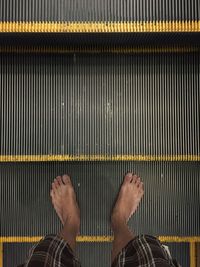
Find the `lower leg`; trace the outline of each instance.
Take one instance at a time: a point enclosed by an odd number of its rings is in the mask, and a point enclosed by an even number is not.
[[[73,251],[73,252],[75,251],[76,243],[76,238],[79,232],[79,231],[78,227],[74,226],[74,224],[70,222],[67,221],[64,225],[60,233],[59,232],[59,236],[63,238],[65,240],[66,240],[69,245]]]
[[[143,184],[138,176],[131,174],[133,173],[128,173],[125,177],[122,185],[120,189],[118,197],[111,216],[111,226],[114,234],[114,238],[112,252],[112,263],[118,254],[126,245],[130,241],[134,238],[134,234],[129,230],[127,223],[129,219],[136,210],[142,197],[144,192],[143,188]]]
[[[122,221],[120,222],[118,221],[117,225],[112,224],[112,229],[114,234],[114,238],[112,246],[112,253],[111,257],[112,263],[118,254],[126,245],[130,241],[134,238],[134,234],[131,232],[126,223],[127,222]]]

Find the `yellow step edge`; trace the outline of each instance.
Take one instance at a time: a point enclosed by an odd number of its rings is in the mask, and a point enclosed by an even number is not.
[[[103,155],[0,155],[0,162],[37,162],[44,161],[42,162],[57,161],[200,161],[200,155],[109,155],[111,156]]]
[[[0,267],[3,267],[3,243],[0,242]]]
[[[191,242],[190,245],[190,255],[189,253],[190,257],[190,267],[196,267],[196,246],[194,242]]]
[[[158,236],[158,238],[161,242],[174,243],[186,243],[184,242],[191,243],[200,242],[200,236]],[[43,238],[40,236],[9,236],[7,237],[0,237],[0,243],[21,243],[19,242],[26,243],[32,243],[37,242]],[[112,242],[113,240],[113,236],[78,236],[76,239],[77,242]]]
[[[16,32],[25,33],[129,33],[152,32],[156,33],[163,32],[200,32],[200,20],[194,20],[192,21],[157,21],[147,22],[143,21],[123,22],[75,22],[58,22],[36,21],[32,21],[28,22],[22,21],[10,22],[6,21],[4,22],[0,22],[0,33],[18,33]]]
[[[200,242],[200,236],[189,236],[185,237],[173,236],[160,236],[158,237],[161,242],[189,242],[190,244],[190,267],[196,267],[196,251],[195,242]],[[26,243],[24,242],[34,243],[39,241],[42,237],[36,236],[34,237],[0,237],[0,267],[3,267],[3,243],[15,243],[20,242]],[[111,242],[113,241],[113,237],[111,236],[78,236],[77,238],[77,242]]]
[[[110,53],[127,54],[134,53],[132,54],[145,53],[185,53],[200,52],[200,47],[190,46],[189,47],[185,46],[182,47],[178,46],[164,47],[166,46],[156,47],[136,47],[119,47],[121,46],[115,47],[78,47],[80,48],[72,47],[43,47],[35,46],[37,47],[17,46],[0,46],[0,53],[34,53],[38,54],[43,53],[56,53],[60,54],[75,53],[95,53],[93,54],[102,53]]]

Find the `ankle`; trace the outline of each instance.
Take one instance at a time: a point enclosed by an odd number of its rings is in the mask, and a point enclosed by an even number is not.
[[[64,225],[63,223],[64,228],[70,229],[74,232],[75,232],[79,233],[80,229],[80,219],[79,217],[75,215],[76,216],[72,215],[74,216],[68,216],[65,218]]]
[[[66,220],[63,226],[63,228],[61,232],[64,234],[66,233],[70,233],[70,235],[72,235],[76,237],[80,232],[80,223],[76,221],[72,220]]]
[[[72,241],[76,242],[76,238],[79,232],[76,228],[65,226],[60,232],[59,234],[60,236],[61,237],[69,243],[69,241],[74,240]]]
[[[128,229],[128,227],[126,221],[123,217],[112,215],[111,222],[111,227],[114,233],[117,232],[123,232],[123,231]]]

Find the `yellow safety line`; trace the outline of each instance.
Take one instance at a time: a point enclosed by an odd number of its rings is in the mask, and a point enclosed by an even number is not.
[[[196,253],[195,242],[200,242],[200,236],[190,236],[185,237],[171,236],[160,236],[158,237],[161,242],[190,242],[190,267],[196,267]],[[22,243],[35,243],[39,241],[43,237],[35,236],[31,237],[25,236],[21,237],[17,236],[13,237],[0,237],[0,267],[3,267],[3,243]],[[78,236],[76,240],[78,241],[76,242],[112,242],[114,237],[110,236]]]
[[[32,162],[47,161],[45,162],[52,161],[200,161],[200,155],[109,155],[111,156],[103,155],[0,155],[0,162]]]
[[[72,47],[49,47],[19,46],[0,46],[0,53],[56,53],[60,54],[73,53],[95,53],[93,54],[102,53],[115,53],[128,54],[132,53],[136,54],[141,53],[183,53],[200,52],[200,47],[196,47],[192,46],[190,47],[185,46],[183,47],[178,46],[170,47],[165,46],[157,47],[136,47],[119,47],[121,46],[115,47],[78,47],[80,48]]]
[[[3,267],[3,243],[0,242],[0,267]]]
[[[42,239],[42,236],[9,236],[5,237],[0,237],[0,242],[5,243],[32,243],[37,242]]]
[[[77,238],[77,242],[111,242],[113,241],[113,237],[111,236],[78,236]]]
[[[21,21],[13,22],[0,22],[0,33],[18,33],[16,32],[24,33],[126,33],[153,32],[157,33],[162,32],[200,32],[200,20],[195,21],[157,21],[147,22],[143,21],[125,22],[63,22],[52,22],[42,21],[34,22],[36,21],[28,22]]]
[[[197,261],[196,256],[196,244],[193,242],[191,242],[190,245],[190,267],[196,267],[196,259]]]
[[[188,236],[184,237],[176,236],[159,236],[158,238],[161,242],[174,243],[187,242],[189,243],[200,242],[200,236]],[[27,242],[32,243],[37,242],[43,237],[38,236],[34,236],[30,237],[31,236],[9,236],[7,237],[0,237],[0,242],[5,243],[18,243],[20,242],[25,243]],[[76,240],[78,241],[76,242],[112,242],[113,240],[113,236],[78,236]]]
[[[200,242],[200,236],[159,236],[158,239],[162,242],[176,243],[187,242],[185,243],[189,242],[187,243],[194,242]]]

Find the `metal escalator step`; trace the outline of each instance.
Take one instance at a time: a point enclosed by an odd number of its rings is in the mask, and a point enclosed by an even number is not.
[[[113,202],[123,179],[123,175],[127,170],[132,170],[140,175],[144,181],[145,185],[145,197],[139,210],[131,221],[136,231],[152,233],[154,235],[176,235],[180,236],[195,235],[199,235],[198,209],[200,204],[199,195],[200,186],[199,181],[199,174],[200,172],[199,163],[187,162],[99,162],[59,162],[57,163],[1,163],[1,196],[2,224],[2,236],[25,236],[29,235],[38,236],[54,232],[58,229],[60,225],[50,204],[49,192],[52,180],[55,176],[68,172],[71,176],[78,196],[78,200],[82,211],[83,218],[81,230],[81,235],[110,235],[111,233],[109,226],[109,216]],[[15,224],[8,224],[7,221],[15,221]],[[148,222],[144,221],[148,218]]]
[[[122,155],[156,155],[160,156],[171,155],[200,155],[200,126],[199,122],[200,90],[200,53],[194,52],[190,53],[153,53],[131,54],[91,54],[87,53],[63,54],[1,54],[1,73],[0,79],[1,87],[0,93],[1,127],[0,155],[6,155],[105,155],[109,156]]]
[[[112,234],[109,225],[109,217],[112,206],[124,174],[128,170],[132,170],[140,175],[144,181],[145,185],[145,196],[136,214],[130,221],[130,227],[137,233],[146,233],[154,235],[196,236],[200,235],[199,221],[198,214],[200,204],[199,195],[199,176],[200,170],[198,162],[82,162],[63,162],[41,163],[0,163],[1,197],[2,201],[0,206],[2,213],[1,236],[42,236],[48,233],[57,233],[61,226],[52,207],[51,208],[49,193],[52,179],[59,174],[70,173],[76,192],[82,215],[81,230],[81,235],[97,235],[104,236]],[[92,266],[92,259],[90,263],[86,257],[86,252],[93,250],[93,243],[86,244],[80,243],[80,256],[87,267]],[[108,251],[102,252],[102,260],[96,249],[104,249],[110,246],[108,242],[95,246],[93,255],[100,259],[100,263],[109,262]],[[183,263],[187,263],[188,259],[188,254],[183,254],[176,251],[177,245],[173,249]],[[186,248],[184,244],[181,250]],[[24,247],[22,252],[26,252]]]
[[[177,25],[179,21],[195,21],[200,19],[200,12],[199,14],[200,4],[198,0],[189,1],[185,0],[161,1],[153,0],[149,1],[141,0],[128,0],[125,2],[118,0],[112,0],[108,1],[104,0],[98,0],[92,1],[88,0],[74,1],[64,1],[62,2],[58,0],[36,0],[33,2],[30,0],[22,0],[16,4],[15,0],[2,0],[0,3],[0,21],[13,21],[26,22],[30,21],[49,22],[49,21],[62,22],[68,21],[69,22],[103,22],[101,21],[110,22],[123,22],[138,21],[142,22],[163,21],[177,21]]]

